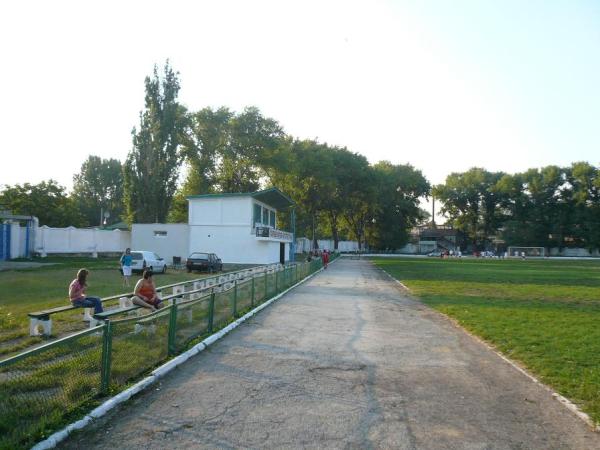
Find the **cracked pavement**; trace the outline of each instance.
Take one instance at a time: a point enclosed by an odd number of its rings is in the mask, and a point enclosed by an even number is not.
[[[435,311],[410,298],[400,287],[367,261],[340,259],[326,270],[290,292],[222,339],[166,376],[162,381],[67,440],[60,448],[73,449],[258,448],[515,449],[600,449],[600,437],[552,397],[550,392],[536,384]]]

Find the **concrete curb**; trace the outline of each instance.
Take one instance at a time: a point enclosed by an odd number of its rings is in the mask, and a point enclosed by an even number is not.
[[[549,386],[540,381],[517,363],[504,355],[493,346],[478,336],[473,334],[461,325],[457,320],[431,308],[429,308],[439,314],[445,319],[451,322],[457,328],[484,346],[534,383],[542,387],[552,395],[552,397],[583,421],[595,432],[600,432],[600,425],[595,423],[588,414],[580,410],[578,406],[568,399],[555,391]],[[400,281],[396,279],[383,269],[378,268],[392,280],[412,295],[412,291]]]
[[[107,400],[101,405],[96,408],[83,418],[54,433],[49,437],[33,446],[31,450],[44,450],[54,448],[74,431],[82,429],[88,425],[94,420],[106,415],[109,411],[118,405],[128,400],[134,395],[147,388],[181,364],[199,353],[247,320],[280,298],[291,290],[307,281],[325,269],[323,267],[316,271],[269,300],[263,303],[217,332],[203,340],[187,351],[168,361],[163,365],[152,371],[150,375],[124,391]],[[338,258],[330,263],[330,264],[338,260]]]

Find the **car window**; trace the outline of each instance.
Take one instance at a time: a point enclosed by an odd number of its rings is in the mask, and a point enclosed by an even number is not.
[[[192,259],[199,259],[208,260],[208,254],[206,253],[192,253],[189,258]]]
[[[153,256],[155,260],[160,260],[160,256],[158,254],[154,253],[153,252]]]
[[[131,252],[132,260],[142,260],[143,258],[143,256],[141,252]]]

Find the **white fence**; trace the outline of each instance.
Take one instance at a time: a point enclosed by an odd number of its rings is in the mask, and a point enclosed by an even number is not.
[[[131,246],[131,234],[129,231],[113,230],[89,229],[79,229],[74,227],[62,228],[52,228],[45,226],[37,228],[35,232],[35,252],[39,253],[43,256],[53,253],[93,253],[91,254],[114,252],[122,252],[126,248]]]
[[[358,251],[358,241],[338,241],[338,252],[353,252]],[[305,237],[296,239],[296,253],[308,253],[311,249],[311,240]],[[323,250],[334,251],[334,240],[317,240],[318,245],[318,249]]]

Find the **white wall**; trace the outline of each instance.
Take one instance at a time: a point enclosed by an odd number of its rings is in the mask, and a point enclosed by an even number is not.
[[[13,223],[11,226],[11,241],[10,256],[12,259],[17,258],[26,257],[25,246],[26,228]]]
[[[238,226],[214,226],[190,225],[189,230],[190,253],[195,252],[214,252],[226,263],[257,264],[279,263],[279,242],[258,240],[249,225],[244,227]],[[286,244],[286,259],[289,253],[289,244]]]
[[[42,226],[35,229],[35,252],[50,254],[51,253],[84,253],[121,252],[127,247],[131,247],[131,235],[130,231],[112,230],[88,229],[78,229],[73,227],[63,228],[51,228],[46,226]],[[24,236],[25,231],[21,230]]]
[[[357,241],[338,241],[338,252],[353,252],[359,249]],[[319,240],[317,241],[319,249],[333,251],[334,249],[334,240]]]
[[[173,260],[173,256],[181,257],[183,262],[189,255],[189,226],[186,224],[133,224],[132,228],[131,249],[153,251],[163,258],[168,264],[172,264]],[[167,232],[166,236],[157,236],[155,232]]]
[[[209,198],[189,199],[189,225],[218,225],[241,226],[249,227],[252,223],[252,201],[250,197],[221,197]]]

